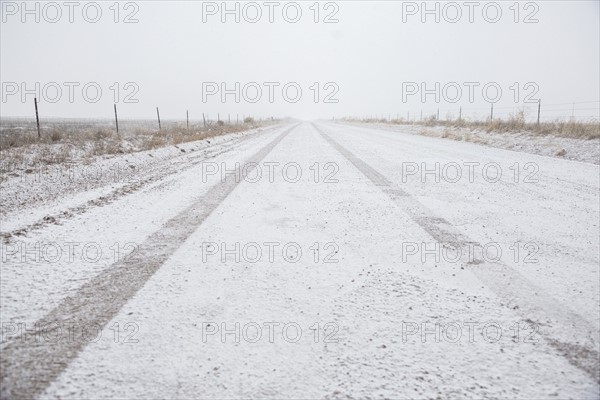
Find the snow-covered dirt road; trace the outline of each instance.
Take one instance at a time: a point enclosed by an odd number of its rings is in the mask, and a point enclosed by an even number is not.
[[[114,180],[113,159],[103,164],[111,178],[56,182],[12,180],[3,183],[1,295],[2,348],[1,371],[2,398],[82,399],[113,398],[589,398],[599,397],[600,267],[600,166],[442,139],[329,122],[291,122],[257,131],[226,136],[209,143],[189,143],[172,153],[126,155],[141,166],[141,156],[155,161],[147,168],[132,168],[127,180]]]

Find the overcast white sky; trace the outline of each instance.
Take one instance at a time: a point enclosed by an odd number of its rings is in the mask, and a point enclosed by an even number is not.
[[[456,17],[456,9],[439,2],[440,22],[436,23],[432,14],[422,23],[420,10],[413,16],[402,11],[413,11],[407,1],[356,1],[320,2],[319,23],[314,22],[314,1],[299,2],[303,14],[297,24],[284,20],[283,1],[274,9],[274,23],[269,23],[268,8],[261,0],[257,2],[263,14],[259,22],[251,23],[243,19],[244,2],[239,2],[240,22],[236,23],[232,14],[223,24],[220,13],[203,17],[203,8],[222,7],[222,2],[146,1],[120,2],[118,23],[114,22],[114,2],[99,2],[102,14],[97,24],[84,21],[82,9],[88,2],[80,2],[74,10],[74,22],[69,22],[69,7],[58,1],[63,16],[53,24],[57,9],[42,2],[27,2],[31,9],[39,8],[40,21],[36,23],[34,14],[22,15],[22,3],[2,1],[1,48],[2,116],[33,116],[33,94],[21,96],[21,83],[30,89],[56,81],[62,88],[62,97],[52,104],[55,91],[51,83],[39,97],[41,115],[63,117],[112,117],[115,81],[120,89],[117,104],[121,118],[154,118],[157,105],[163,118],[184,118],[187,109],[192,119],[200,118],[203,112],[213,117],[220,115],[290,116],[305,119],[350,116],[411,114],[411,118],[440,109],[441,117],[462,107],[464,116],[488,112],[489,105],[480,90],[487,82],[497,82],[503,93],[496,105],[498,116],[521,106],[527,93],[533,100],[541,98],[545,117],[571,115],[571,105],[549,106],[558,103],[596,101],[575,106],[578,116],[597,116],[600,96],[599,31],[600,8],[598,1],[549,1],[521,2],[515,8],[514,1],[497,2],[503,13],[497,23],[485,21],[495,17],[495,6],[481,0],[473,10],[474,23],[469,22],[469,7],[458,1],[463,16],[455,24],[445,21]],[[454,103],[440,99],[439,105],[431,94],[423,102],[418,94],[403,99],[403,82],[425,82],[433,90],[435,82],[457,82],[463,89],[462,97]],[[257,81],[262,87],[262,98],[255,104],[242,97],[239,103],[229,94],[223,103],[219,94],[210,96],[203,103],[203,82],[225,82],[229,88]],[[282,86],[295,81],[303,91],[298,103],[285,101]],[[103,91],[96,104],[83,98],[82,86],[95,81]],[[478,82],[472,103],[463,82]],[[262,82],[277,82],[281,85],[274,88],[274,103],[269,102],[269,88]],[[323,103],[325,95],[333,92],[336,87],[340,89],[333,97],[338,103]],[[77,82],[72,103],[65,82]],[[124,102],[124,97],[136,87],[140,90],[131,97],[139,103]],[[333,12],[337,23],[324,23],[322,18]],[[315,82],[319,83],[319,103],[314,102]],[[122,23],[131,12],[138,23]],[[287,17],[293,19],[295,14],[293,5],[287,7]],[[519,100],[515,102],[514,82],[519,84]],[[94,18],[94,6],[87,6],[88,18]],[[256,10],[248,7],[246,17],[253,18]],[[248,86],[247,98],[255,95],[255,90]],[[538,23],[523,23],[528,15]],[[518,23],[514,22],[516,8],[520,10]],[[93,85],[89,88],[90,98],[95,96]],[[287,94],[293,98],[295,91],[292,86]],[[456,97],[456,92],[450,90],[447,97]],[[228,2],[228,7],[234,8],[236,2]],[[428,2],[428,7],[434,8],[436,2]],[[421,2],[411,3],[420,8]]]

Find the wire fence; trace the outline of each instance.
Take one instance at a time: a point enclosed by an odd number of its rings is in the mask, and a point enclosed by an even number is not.
[[[557,103],[547,104],[541,102],[518,106],[495,106],[491,103],[489,107],[464,107],[460,106],[450,107],[430,107],[418,109],[412,109],[401,112],[378,114],[370,114],[362,116],[365,120],[400,120],[410,122],[416,122],[430,120],[442,120],[449,121],[453,120],[484,121],[498,119],[507,120],[521,117],[527,123],[546,122],[583,122],[596,123],[600,121],[600,101],[581,101],[566,103]]]
[[[114,107],[114,118],[72,118],[44,117],[38,107],[38,101],[34,98],[34,107],[35,113],[30,117],[6,117],[0,118],[0,135],[37,132],[40,137],[45,133],[56,131],[74,132],[78,130],[98,129],[113,130],[117,133],[134,133],[142,131],[181,130],[197,131],[209,129],[216,126],[233,125],[239,125],[257,122],[274,121],[274,117],[256,117],[240,113],[233,114],[229,113],[212,115],[202,113],[201,119],[197,117],[193,119],[189,118],[189,110],[185,110],[181,119],[161,119],[160,111],[157,106],[155,119],[145,118],[123,118],[119,117],[116,103]]]

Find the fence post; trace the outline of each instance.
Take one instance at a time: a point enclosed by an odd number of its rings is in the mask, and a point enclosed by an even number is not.
[[[495,104],[491,103],[491,108],[490,123],[493,119],[493,105]]]
[[[231,124],[230,114],[228,114],[228,124]]]
[[[540,119],[541,103],[541,99],[539,99],[538,101],[538,105],[537,122],[538,127],[540,123]]]
[[[37,98],[34,98],[35,109],[36,117],[37,130],[38,134],[38,138],[41,138],[41,134],[40,127],[39,118],[38,107]]]
[[[204,113],[202,113],[203,122],[203,126],[206,127],[206,121]]]
[[[117,107],[115,103],[114,105],[115,122],[116,124],[116,132],[118,135],[119,131],[118,120],[117,111]]]
[[[159,128],[159,132],[161,129],[161,123],[160,118],[159,109],[160,108],[156,107],[158,122]]]
[[[189,112],[190,111],[186,110],[186,128],[189,129]]]
[[[460,123],[462,116],[462,107],[460,107],[459,110],[459,116],[458,120]]]
[[[437,108],[437,112],[436,121],[439,121],[439,108]]]

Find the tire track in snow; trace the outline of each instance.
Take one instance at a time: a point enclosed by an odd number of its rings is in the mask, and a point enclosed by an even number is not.
[[[196,202],[165,223],[161,229],[150,236],[139,247],[136,253],[124,260],[114,264],[81,287],[75,295],[67,298],[34,325],[41,327],[48,336],[53,337],[61,324],[68,323],[77,326],[104,328],[130,298],[136,294],[161,266],[180,246],[229,195],[242,180],[236,180],[236,174],[228,174],[223,182],[218,183]],[[0,398],[35,398],[59,375],[87,344],[82,335],[75,335],[67,340],[59,340],[55,343],[36,340],[36,335],[41,334],[35,328],[9,341],[2,350],[2,357],[0,361]],[[296,124],[285,130],[275,139],[247,160],[246,173],[250,174],[262,159],[298,125]],[[52,330],[47,327],[51,324],[57,324],[57,329]]]
[[[550,296],[514,269],[501,262],[491,263],[479,258],[468,264],[469,269],[500,298],[505,301],[526,320],[534,320],[540,328],[540,333],[549,344],[573,365],[590,375],[596,382],[600,383],[600,366],[597,337],[599,332],[585,319]],[[440,244],[448,246],[456,246],[466,250],[466,246],[479,245],[476,241],[470,239],[456,229],[443,218],[439,217],[404,190],[395,185],[384,176],[322,131],[316,124],[312,126],[324,137],[327,142],[341,154],[375,185],[385,193],[419,225]]]
[[[106,193],[76,206],[70,207],[52,215],[48,215],[37,221],[10,231],[4,232],[0,232],[0,236],[6,245],[10,243],[11,239],[25,236],[29,233],[42,229],[51,224],[58,224],[62,221],[85,213],[94,207],[104,206],[112,203],[120,198],[138,191],[142,190],[152,184],[195,166],[207,160],[218,156],[229,151],[236,146],[254,136],[245,135],[240,137],[235,137],[226,143],[221,147],[212,146],[205,150],[212,150],[199,155],[194,154],[174,157],[173,159],[165,160],[164,164],[152,165],[143,178],[131,183],[125,184]],[[262,134],[271,131],[266,129]],[[182,159],[179,157],[186,157]]]

